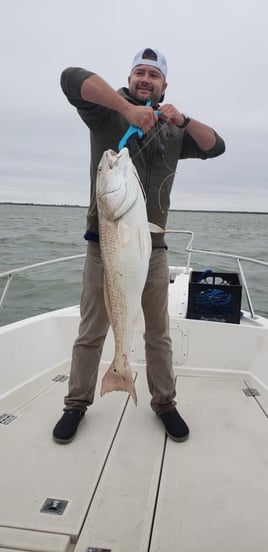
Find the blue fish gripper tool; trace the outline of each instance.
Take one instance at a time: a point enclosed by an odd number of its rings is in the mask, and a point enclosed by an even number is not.
[[[141,138],[145,135],[142,129],[134,125],[131,125],[121,139],[118,146],[118,151],[121,151],[124,147],[128,147],[129,151],[135,153],[134,150],[138,150],[137,138]]]
[[[140,149],[138,145],[137,140],[143,137],[144,133],[142,129],[134,125],[130,125],[129,127],[121,139],[118,146],[118,151],[120,152],[124,147],[128,147],[131,157],[136,154],[140,151]],[[149,98],[146,103],[146,106],[151,106],[151,101]],[[156,114],[159,115],[161,111],[156,111]]]

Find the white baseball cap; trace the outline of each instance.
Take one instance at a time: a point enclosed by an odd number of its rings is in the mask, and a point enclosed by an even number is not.
[[[146,48],[137,53],[134,58],[131,68],[131,72],[137,65],[149,65],[158,68],[162,73],[166,80],[167,72],[167,63],[165,57],[159,52],[156,49]]]

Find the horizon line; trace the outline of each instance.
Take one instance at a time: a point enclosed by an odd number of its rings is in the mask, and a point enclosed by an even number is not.
[[[183,208],[179,209],[171,208],[169,210],[170,212],[174,211],[179,212],[193,212],[216,213],[224,213],[259,214],[268,214],[268,211],[259,211],[253,210],[255,211],[247,210],[243,209],[243,210],[218,209],[187,209]],[[55,203],[36,203],[36,202],[0,201],[0,205],[19,205],[30,206],[53,207],[57,207],[78,208],[88,208],[88,205],[73,204]]]

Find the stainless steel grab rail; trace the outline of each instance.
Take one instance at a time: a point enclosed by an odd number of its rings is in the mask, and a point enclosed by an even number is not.
[[[242,267],[241,262],[246,262],[268,267],[268,262],[249,257],[209,250],[196,249],[192,247],[194,239],[194,232],[183,230],[167,230],[166,234],[185,234],[191,236],[189,241],[185,249],[188,254],[187,257],[187,261],[185,269],[185,274],[190,272],[192,254],[195,253],[208,255],[231,259],[236,261],[249,308],[250,313],[252,318],[255,319],[256,317],[250,295],[244,272]],[[12,270],[0,273],[0,278],[8,278],[0,299],[0,310],[3,305],[5,299],[12,280],[14,276],[19,273],[58,263],[85,257],[85,254],[80,254],[78,255],[63,257],[29,265]],[[176,267],[172,266],[169,270],[173,273],[176,273]]]

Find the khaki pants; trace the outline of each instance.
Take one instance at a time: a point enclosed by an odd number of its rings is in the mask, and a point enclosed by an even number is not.
[[[65,408],[79,407],[83,412],[93,403],[99,365],[104,342],[109,328],[109,323],[104,303],[103,290],[103,267],[100,254],[99,244],[90,241],[85,263],[81,301],[81,320],[79,328],[79,335],[74,344],[68,394],[65,398]],[[142,298],[142,304],[145,320],[145,344],[148,386],[152,396],[151,405],[153,410],[158,414],[165,412],[175,405],[175,382],[172,365],[172,347],[169,332],[168,297],[169,274],[166,249],[153,249],[150,261],[147,279]]]

